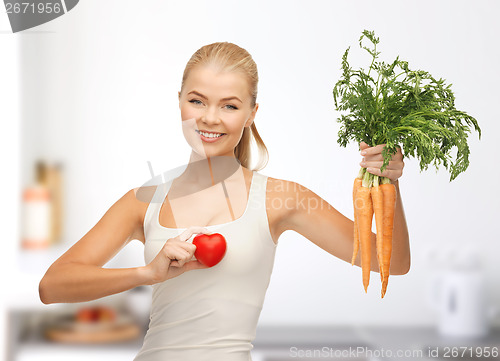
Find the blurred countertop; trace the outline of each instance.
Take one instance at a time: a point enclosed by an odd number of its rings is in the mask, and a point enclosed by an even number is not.
[[[352,354],[345,354],[346,359],[371,359],[396,360],[437,360],[441,359],[454,360],[500,360],[500,357],[477,357],[479,353],[489,349],[490,353],[495,347],[500,354],[500,328],[492,328],[487,336],[475,339],[467,338],[450,338],[441,336],[436,328],[431,326],[408,326],[404,327],[388,326],[337,326],[333,325],[317,326],[307,326],[292,325],[288,326],[258,326],[256,338],[253,343],[256,351],[261,352],[274,349],[286,349],[289,356],[291,349],[306,351],[316,351],[336,349],[352,351]],[[467,357],[472,353],[477,358]],[[457,352],[459,356],[453,357]],[[323,354],[323,359],[327,354]]]
[[[491,333],[485,338],[476,340],[468,339],[447,339],[440,336],[433,327],[345,327],[332,325],[318,326],[311,325],[307,326],[296,325],[284,326],[264,326],[258,326],[256,337],[252,343],[254,347],[252,351],[253,361],[274,360],[270,355],[279,350],[281,356],[275,360],[316,360],[322,359],[383,360],[418,360],[422,361],[431,360],[500,360],[500,357],[492,358],[468,358],[466,354],[461,357],[451,357],[452,349],[466,353],[473,349],[476,353],[478,346],[483,352],[487,347],[491,351],[493,347],[500,348],[500,328],[493,329]],[[51,354],[53,347],[57,346],[57,355],[73,355],[78,354],[86,357],[90,355],[101,357],[105,354],[119,358],[128,359],[138,351],[142,344],[143,333],[140,338],[133,342],[127,344],[93,345],[80,346],[76,345],[56,345],[36,340],[24,343],[18,351],[24,355],[34,355]],[[306,350],[340,349],[351,353],[341,357],[328,356],[324,354],[319,358],[311,358],[311,356],[298,357],[289,352],[293,348],[306,352]],[[398,352],[407,352],[399,356]]]

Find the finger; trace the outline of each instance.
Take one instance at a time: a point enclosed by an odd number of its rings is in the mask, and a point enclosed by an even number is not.
[[[191,259],[192,255],[186,250],[182,248],[176,248],[167,253],[167,257],[172,261],[170,262],[177,261],[179,265],[180,266],[181,266],[185,263]]]
[[[375,175],[388,178],[394,181],[395,181],[402,175],[402,171],[400,170],[384,170],[384,172],[381,172],[379,168],[367,168],[367,172],[372,174]]]
[[[185,270],[187,271],[197,269],[211,268],[210,267],[203,264],[197,260],[187,262],[184,266]]]
[[[191,255],[193,255],[196,250],[196,246],[190,242],[181,242],[183,241],[177,243],[177,245],[181,248],[186,251]]]
[[[361,155],[367,156],[368,155],[382,154],[381,153],[382,151],[385,145],[386,144],[380,144],[373,147],[368,147],[363,150],[362,149]]]
[[[394,156],[395,158],[403,160],[404,156],[400,147],[400,146],[397,145],[396,147],[397,151],[395,155]]]
[[[170,267],[181,267],[181,266],[177,260],[172,260],[170,264]]]
[[[374,160],[370,161],[367,160],[360,162],[360,166],[364,168],[374,168],[379,169],[381,168],[383,164],[383,160],[378,161]],[[389,162],[386,168],[388,170],[399,170],[403,168],[403,162],[399,161],[389,161]]]
[[[378,154],[367,155],[363,156],[362,162],[363,161],[367,162],[376,161],[383,161],[384,159],[382,153],[376,153]],[[391,156],[390,161],[398,163],[403,163],[403,156],[401,152],[397,152]]]
[[[362,150],[363,150],[369,147],[369,145],[363,141],[362,141],[359,146],[359,149]]]
[[[383,171],[385,172],[381,172],[379,168],[368,168],[365,170],[369,173],[380,176],[389,178],[389,175],[390,171],[386,169],[386,170]]]
[[[182,267],[187,263],[191,261],[193,257],[192,253],[187,252],[189,251],[182,250],[182,252],[176,253],[179,255],[174,258],[176,259],[171,260],[171,265],[173,265],[177,267]]]
[[[190,227],[183,232],[178,236],[178,239],[182,241],[186,241],[191,238],[192,235],[194,234],[198,234],[202,233],[205,234],[209,234],[209,233],[208,229],[204,227],[194,226],[192,227]]]
[[[183,267],[185,263],[186,263],[190,260],[183,257],[179,257],[181,258],[174,260],[178,263],[179,267]]]

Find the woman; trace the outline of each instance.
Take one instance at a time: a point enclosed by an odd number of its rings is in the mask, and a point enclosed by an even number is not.
[[[160,185],[130,190],[110,208],[97,224],[50,267],[40,283],[40,297],[43,303],[88,301],[128,290],[141,285],[153,285],[153,294],[149,328],[142,348],[134,361],[171,360],[229,360],[234,361],[249,360],[258,320],[273,267],[275,251],[280,235],[287,230],[294,230],[329,253],[350,263],[353,249],[353,221],[344,216],[319,196],[298,183],[269,177],[249,168],[251,138],[255,139],[260,155],[267,155],[267,150],[257,131],[254,121],[258,106],[256,102],[258,77],[256,65],[247,51],[231,43],[223,42],[204,46],[193,55],[185,68],[179,98],[183,133],[192,150],[189,163],[182,174]],[[408,233],[398,185],[404,164],[401,151],[394,155],[386,170],[380,174],[382,144],[371,148],[364,142],[359,146],[364,156],[361,166],[374,174],[386,176],[396,185],[397,199],[390,275],[401,275],[408,272],[410,265]],[[214,267],[206,267],[193,257],[196,247],[190,241],[198,233],[220,233],[226,238],[227,248],[224,258]],[[146,266],[136,268],[108,269],[101,267],[133,238],[144,242]],[[371,271],[379,272],[376,253],[373,245]],[[262,159],[256,170],[263,169]],[[355,264],[360,267],[359,256]],[[375,245],[375,233],[371,239]]]

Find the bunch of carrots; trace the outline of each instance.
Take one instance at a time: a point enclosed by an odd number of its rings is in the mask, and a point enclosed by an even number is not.
[[[353,253],[351,263],[353,266],[359,250],[361,248],[361,262],[363,281],[363,285],[366,293],[369,284],[371,265],[371,230],[373,217],[375,214],[376,230],[376,246],[377,256],[382,285],[381,296],[383,298],[386,292],[388,282],[392,249],[392,237],[394,222],[394,218],[396,199],[396,190],[394,184],[391,184],[389,178],[372,175],[362,168],[354,181],[353,190],[354,220],[354,238]]]
[[[350,141],[364,142],[370,145],[385,144],[382,154],[384,161],[379,171],[384,172],[392,156],[401,148],[405,158],[414,157],[419,160],[420,170],[426,170],[432,163],[437,169],[441,164],[451,173],[450,182],[466,170],[469,164],[469,148],[466,141],[472,128],[481,136],[481,130],[475,118],[455,108],[455,97],[450,85],[446,84],[444,79],[437,79],[424,70],[411,70],[408,62],[397,57],[394,61],[388,63],[380,60],[377,47],[379,40],[373,31],[364,30],[359,39],[359,46],[370,54],[371,60],[369,68],[352,69],[348,61],[349,47],[342,57],[342,75],[335,85],[333,91],[336,110],[343,112],[337,120],[341,124],[337,142],[345,148]],[[396,197],[395,187],[388,178],[375,176],[362,168],[354,182],[353,192],[354,210],[354,246],[352,265],[360,248],[364,289],[366,293],[370,277],[371,235],[372,218],[374,214],[377,229],[376,238],[377,255],[382,283],[382,298],[387,290],[392,248],[392,238]],[[366,40],[372,44],[367,46]]]

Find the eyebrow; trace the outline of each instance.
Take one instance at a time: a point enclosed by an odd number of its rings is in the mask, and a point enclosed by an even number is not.
[[[198,92],[193,90],[186,95],[193,94],[197,95],[204,99],[207,99],[207,97],[202,94]],[[232,97],[227,97],[220,100],[225,101],[227,101],[235,99],[243,103],[239,98],[235,96],[230,96]]]

